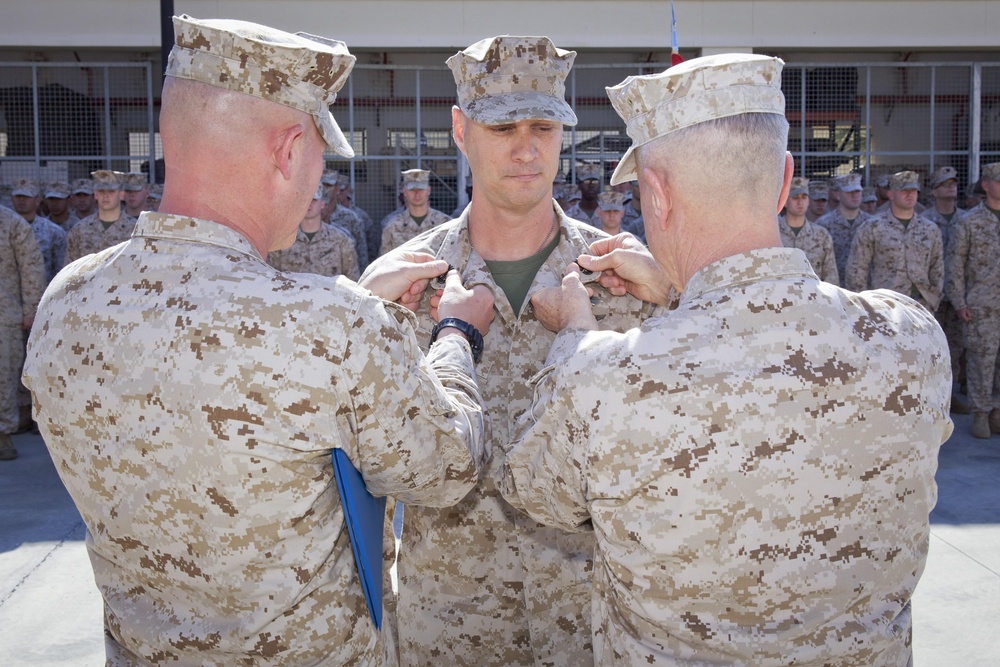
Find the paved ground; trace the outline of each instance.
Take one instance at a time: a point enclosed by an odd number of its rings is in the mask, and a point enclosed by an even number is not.
[[[85,550],[83,525],[54,470],[39,435],[24,434],[14,438],[21,455],[17,460],[0,464],[0,667],[80,667],[103,665],[101,605]],[[920,667],[995,667],[1000,664],[1000,435],[986,441],[969,437],[970,419],[966,416],[956,416],[956,433],[942,450],[938,471],[939,503],[932,516],[932,533],[929,561],[914,602],[915,666]]]

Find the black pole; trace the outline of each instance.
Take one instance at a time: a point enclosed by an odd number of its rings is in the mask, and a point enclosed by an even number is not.
[[[161,49],[161,66],[160,70],[161,84],[163,75],[167,65],[168,57],[174,43],[174,32],[172,20],[174,13],[174,0],[160,0]]]

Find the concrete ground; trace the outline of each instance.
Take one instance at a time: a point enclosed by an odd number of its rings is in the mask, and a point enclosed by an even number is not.
[[[103,665],[102,606],[85,550],[83,524],[60,481],[39,435],[24,434],[14,437],[21,457],[12,462],[0,462],[0,665],[6,667],[76,667]],[[956,432],[941,451],[938,474],[939,502],[933,514],[929,561],[914,600],[914,664],[918,667],[995,667],[1000,664],[1000,436],[980,441],[969,436],[971,417],[955,416]]]

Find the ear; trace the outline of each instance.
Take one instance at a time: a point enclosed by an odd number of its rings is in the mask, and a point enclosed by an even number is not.
[[[458,148],[464,153],[466,152],[464,146],[464,133],[466,117],[459,107],[453,106],[452,108],[453,138]]]
[[[649,208],[650,222],[654,222],[660,229],[667,229],[667,219],[673,207],[673,198],[669,183],[654,170],[646,166],[642,171],[642,181],[640,186],[641,198],[644,220],[646,220],[647,207]]]
[[[778,199],[777,212],[779,213],[786,204],[790,190],[790,183],[794,173],[794,159],[790,153],[786,151],[782,187],[780,191]]]
[[[294,171],[300,167],[300,163],[304,160],[306,136],[304,124],[294,124],[284,128],[275,134],[271,145],[273,146],[272,161],[285,180],[292,180]]]

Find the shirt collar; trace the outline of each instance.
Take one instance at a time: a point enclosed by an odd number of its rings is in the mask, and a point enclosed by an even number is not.
[[[185,216],[162,213],[142,212],[137,220],[133,237],[153,238],[203,243],[229,249],[264,261],[261,255],[246,237],[233,229],[216,222]]]

